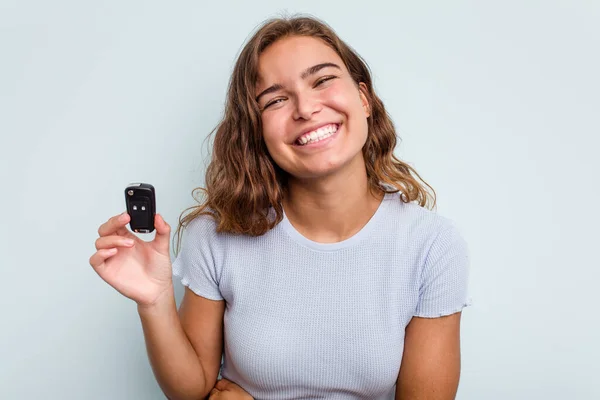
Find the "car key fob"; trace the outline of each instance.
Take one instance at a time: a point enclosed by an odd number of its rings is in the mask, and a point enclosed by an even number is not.
[[[156,209],[155,189],[151,184],[143,183],[130,183],[125,190],[126,209],[131,218],[129,225],[132,231],[138,233],[149,233],[155,230],[154,221]]]

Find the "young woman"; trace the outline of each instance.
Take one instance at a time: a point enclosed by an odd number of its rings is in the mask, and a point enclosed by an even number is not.
[[[468,257],[467,245],[453,222],[427,208],[435,205],[435,192],[431,195],[415,170],[392,155],[397,141],[394,126],[374,90],[367,64],[325,24],[313,18],[272,19],[259,28],[240,53],[232,75],[223,119],[217,129],[202,202],[180,220],[179,235],[184,227],[186,234],[172,265],[169,254],[170,226],[156,214],[156,239],[147,243],[127,231],[128,214],[113,217],[101,226],[91,265],[106,282],[137,303],[149,356],[158,383],[169,399],[230,398],[292,399],[307,398],[366,399],[454,399],[460,376],[460,315],[467,304]],[[187,288],[177,313],[171,273],[176,274]],[[221,380],[216,386],[222,353],[224,357]]]

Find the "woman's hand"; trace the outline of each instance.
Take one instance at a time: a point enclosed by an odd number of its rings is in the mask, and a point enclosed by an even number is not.
[[[226,379],[222,379],[217,382],[215,386],[210,393],[209,400],[248,400],[253,399],[253,397],[236,384]]]
[[[169,253],[170,226],[156,213],[155,220],[156,235],[153,241],[148,242],[141,240],[128,230],[126,226],[131,217],[126,213],[111,218],[99,227],[98,231],[99,237],[95,243],[96,251],[89,260],[90,264],[101,278],[123,295],[133,300],[142,306],[151,305],[157,301],[162,294],[172,289],[172,268]]]

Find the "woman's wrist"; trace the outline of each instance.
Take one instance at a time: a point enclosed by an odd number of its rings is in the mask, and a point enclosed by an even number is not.
[[[171,285],[165,288],[156,298],[156,299],[149,303],[137,303],[138,313],[141,315],[161,314],[172,309],[172,308],[176,306],[174,291],[172,283]]]

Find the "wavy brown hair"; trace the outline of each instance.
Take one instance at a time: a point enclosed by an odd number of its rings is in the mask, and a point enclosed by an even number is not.
[[[422,207],[434,208],[436,201],[435,191],[419,175],[412,167],[398,159],[393,153],[398,138],[392,121],[379,97],[375,93],[369,68],[364,60],[325,23],[313,17],[297,16],[270,19],[262,24],[242,49],[236,62],[229,84],[223,118],[211,134],[214,138],[211,160],[206,170],[205,187],[195,188],[192,193],[193,198],[198,190],[205,195],[198,205],[188,208],[181,213],[176,233],[178,239],[176,254],[179,250],[182,229],[199,215],[211,215],[217,223],[217,231],[256,236],[262,235],[279,223],[283,217],[282,199],[286,188],[286,173],[277,166],[268,152],[262,136],[261,117],[259,107],[255,99],[255,86],[257,82],[259,57],[265,49],[279,39],[291,36],[308,36],[320,39],[338,53],[356,84],[362,82],[366,85],[371,114],[368,120],[368,137],[363,149],[369,187],[374,192],[396,193],[401,191],[401,200],[406,203],[415,201]],[[274,214],[268,213],[272,207]]]

